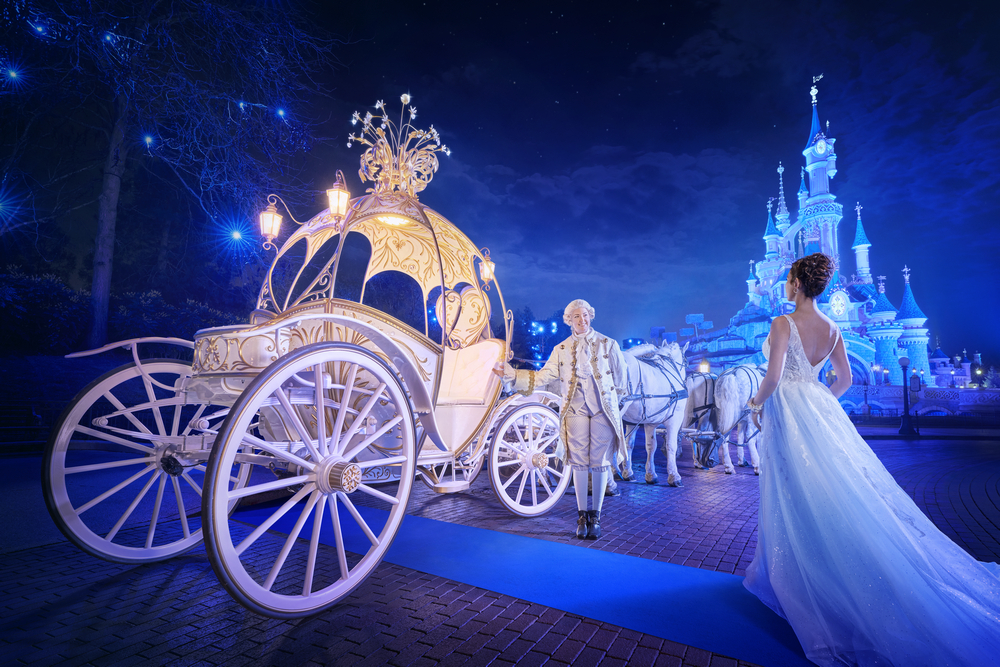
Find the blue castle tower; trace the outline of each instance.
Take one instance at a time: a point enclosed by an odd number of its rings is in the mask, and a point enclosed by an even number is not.
[[[898,310],[886,295],[885,276],[878,276],[878,286],[874,284],[870,254],[871,245],[861,219],[862,206],[858,202],[854,240],[851,247],[856,272],[846,278],[839,247],[838,232],[844,211],[829,187],[837,171],[836,139],[820,123],[817,100],[816,78],[810,91],[812,102],[810,131],[802,155],[804,159],[797,196],[799,206],[794,221],[786,205],[783,178],[785,168],[778,163],[778,196],[767,201],[767,218],[763,233],[764,259],[752,262],[747,284],[747,303],[730,321],[729,326],[708,334],[702,333],[688,353],[689,360],[708,359],[715,370],[743,363],[763,363],[760,348],[774,318],[791,311],[794,306],[785,299],[784,286],[793,260],[818,251],[832,257],[836,272],[824,293],[816,300],[820,309],[841,327],[855,384],[902,384],[904,377],[898,360],[908,356],[910,372],[931,379],[926,317],[917,304],[910,281],[910,269],[902,268],[903,295]]]

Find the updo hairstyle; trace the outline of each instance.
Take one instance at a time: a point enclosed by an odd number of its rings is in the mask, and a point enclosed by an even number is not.
[[[797,279],[804,294],[808,298],[815,298],[824,291],[833,275],[834,269],[831,258],[822,253],[815,253],[796,260],[792,265],[790,271],[790,278]]]
[[[585,299],[575,299],[568,304],[564,309],[563,320],[566,325],[572,326],[571,313],[578,308],[585,308],[589,313],[591,321],[595,318],[595,310]]]

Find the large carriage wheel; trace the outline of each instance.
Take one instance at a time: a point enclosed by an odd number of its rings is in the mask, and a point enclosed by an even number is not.
[[[570,471],[556,455],[560,432],[559,418],[553,409],[539,403],[529,403],[517,407],[503,417],[495,431],[490,453],[490,478],[497,497],[510,511],[521,516],[535,516],[543,514],[552,508],[566,491],[571,478]]]
[[[51,434],[43,461],[42,485],[47,506],[57,526],[69,540],[88,553],[117,562],[154,562],[188,551],[201,542],[201,498],[205,475],[205,453],[227,410],[222,406],[193,403],[181,390],[191,373],[191,365],[175,360],[144,360],[141,370],[133,362],[109,372],[81,391],[66,409]],[[249,466],[232,469],[225,477],[225,484],[235,488],[245,481]],[[205,448],[199,458],[192,448]]]
[[[357,587],[378,565],[393,540],[403,519],[415,471],[415,430],[409,400],[395,372],[371,351],[350,344],[327,342],[308,345],[278,359],[253,380],[237,400],[221,430],[209,463],[204,519],[207,529],[206,551],[221,582],[235,599],[255,612],[278,618],[289,618],[313,614],[335,604]],[[239,461],[251,462],[265,474],[253,474],[245,488],[233,489],[225,481],[225,472]],[[377,465],[398,470],[399,481],[375,488],[363,482],[362,476]],[[224,508],[236,499],[260,503],[229,516]]]

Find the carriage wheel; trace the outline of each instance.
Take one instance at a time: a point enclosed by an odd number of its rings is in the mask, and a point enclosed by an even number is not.
[[[69,540],[90,554],[112,561],[134,563],[159,561],[187,551],[201,542],[201,498],[206,469],[205,460],[214,430],[219,427],[227,411],[222,405],[185,404],[185,396],[180,390],[192,373],[189,363],[162,359],[143,361],[141,370],[133,362],[107,373],[82,390],[64,412],[52,432],[43,461],[42,485],[47,506],[57,526]],[[244,483],[250,468],[245,465],[226,474],[226,483],[233,488]],[[204,448],[200,458],[190,448]]]
[[[483,455],[470,462],[465,462],[461,460],[449,460],[441,463],[421,464],[419,468],[420,478],[428,488],[433,490],[442,483],[448,483],[463,482],[471,484],[481,471],[485,460]]]
[[[559,416],[549,407],[536,403],[519,405],[501,420],[495,432],[490,453],[490,478],[497,497],[512,512],[521,516],[538,516],[550,510],[565,493],[571,478],[570,471],[555,454],[560,434]]]
[[[206,551],[221,582],[235,599],[255,612],[279,619],[311,615],[335,604],[357,587],[378,565],[393,540],[403,519],[415,471],[415,430],[409,401],[395,371],[370,351],[352,344],[326,342],[307,345],[277,360],[254,379],[237,400],[221,430],[208,465],[204,519],[207,529]],[[267,474],[254,474],[245,488],[233,489],[226,484],[223,472],[242,460]],[[378,465],[398,472],[399,481],[373,488],[361,478]],[[260,504],[229,516],[224,508],[241,497]]]

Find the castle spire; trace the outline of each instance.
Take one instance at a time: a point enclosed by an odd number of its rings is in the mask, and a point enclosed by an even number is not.
[[[858,281],[865,284],[871,284],[872,280],[869,262],[869,248],[871,244],[866,235],[862,224],[861,215],[862,206],[859,201],[855,208],[858,216],[857,221],[856,233],[852,247],[855,253]]]
[[[904,266],[903,272],[905,281],[903,298],[901,304],[896,320],[897,321],[910,326],[921,326],[926,321],[927,317],[920,309],[915,300],[909,280],[910,274],[908,267]]]
[[[822,127],[818,118],[817,103],[817,98],[818,90],[815,84],[823,78],[823,74],[813,77],[813,84],[810,90],[810,94],[812,98],[812,119],[810,133],[805,148],[807,149],[814,144],[818,137],[822,132]]]
[[[779,174],[779,193],[777,209],[777,216],[788,216],[788,211],[785,200],[785,196],[783,186],[783,176],[784,168],[780,161],[776,172]]]

